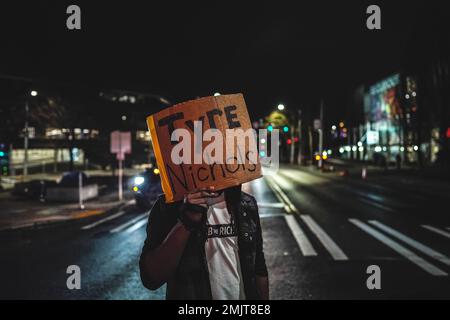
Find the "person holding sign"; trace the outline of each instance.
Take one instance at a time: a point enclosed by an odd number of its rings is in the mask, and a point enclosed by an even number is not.
[[[247,130],[251,127],[245,104],[242,95],[227,95],[229,96],[208,97],[176,105],[150,117],[148,121],[158,166],[160,170],[164,194],[159,197],[150,212],[146,237],[139,263],[142,282],[149,290],[154,290],[167,283],[166,299],[217,299],[222,300],[269,299],[268,274],[264,256],[262,236],[257,204],[254,197],[241,191],[241,183],[261,177],[260,166],[252,157],[251,139],[241,140],[231,149],[237,152],[232,161],[228,161],[230,153],[224,152],[223,162],[216,157],[220,152],[211,153],[216,159],[212,164],[207,161],[208,157],[203,157],[202,161],[189,162],[189,157],[182,159],[174,157],[172,152],[178,145],[173,143],[178,128],[194,128],[199,119],[202,129],[217,129],[228,134],[230,129]],[[195,161],[196,147],[204,147],[204,141],[195,139],[195,130],[191,130],[194,140],[184,136],[183,141],[191,141],[192,151],[191,156]],[[225,138],[221,141],[227,141],[222,150],[229,148],[229,139]],[[187,175],[191,172],[200,172],[200,175]],[[180,158],[189,153],[184,150]],[[195,146],[196,141],[201,141],[199,145]]]

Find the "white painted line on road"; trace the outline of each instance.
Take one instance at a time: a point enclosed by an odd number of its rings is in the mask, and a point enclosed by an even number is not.
[[[268,185],[272,191],[278,199],[280,202],[284,203],[284,199],[282,197],[276,190],[274,186],[274,182],[271,181],[270,178],[266,177],[266,181]],[[291,213],[291,211],[290,207],[286,204],[284,204],[284,208],[287,213]]]
[[[290,200],[287,196],[277,184],[272,177],[266,177],[266,180],[271,188],[279,199],[279,200],[285,204],[285,210],[289,213],[295,213],[299,214],[298,210],[297,209]]]
[[[392,249],[398,253],[427,272],[434,276],[447,276],[447,273],[436,267],[417,255],[413,252],[383,234],[375,229],[357,219],[349,219],[349,223],[350,222],[384,244]]]
[[[82,230],[87,230],[95,227],[99,225],[117,218],[125,214],[127,212],[123,211],[119,211],[119,212],[109,216],[103,219],[97,221],[91,224],[81,227]]]
[[[126,205],[130,205],[135,204],[135,199],[132,199],[128,201],[124,204]]]
[[[126,228],[125,232],[130,233],[131,233],[139,229],[147,223],[147,219],[143,218],[143,219],[139,221],[127,229]]]
[[[284,215],[285,217],[286,222],[290,229],[301,251],[304,256],[317,256],[317,252],[314,249],[312,245],[306,236],[298,223],[293,215]]]
[[[394,212],[395,212],[395,210],[391,208],[374,201],[369,200],[362,197],[358,197],[358,198],[360,201],[372,206],[376,207],[385,211]]]
[[[425,245],[399,232],[375,220],[371,220],[369,223],[376,226],[387,233],[391,235],[413,247],[424,254],[429,256],[447,265],[450,265],[450,259],[444,255]]]
[[[445,237],[450,238],[450,233],[447,232],[432,226],[428,225],[422,225],[422,227],[426,229],[436,233]]]
[[[258,202],[258,207],[261,208],[284,208],[284,204],[280,202],[270,203]]]
[[[116,233],[121,231],[136,223],[140,220],[148,216],[148,213],[144,213],[129,221],[117,227],[110,230],[110,233]]]
[[[285,213],[279,213],[281,212],[275,213],[271,212],[273,213],[260,213],[259,215],[260,219],[270,218],[277,217],[282,217],[286,215]]]
[[[313,218],[308,215],[300,215],[300,217],[311,230],[313,232],[335,260],[348,260],[348,258],[345,254],[339,247],[328,235],[313,219]]]

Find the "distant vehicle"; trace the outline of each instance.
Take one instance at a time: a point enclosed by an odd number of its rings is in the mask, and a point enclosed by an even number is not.
[[[321,158],[324,163],[329,157],[329,156],[327,151],[323,151],[321,156],[317,151],[314,155],[315,164],[316,163],[320,160]]]
[[[155,167],[147,169],[146,170],[133,178],[133,185],[132,189],[134,193],[135,198],[137,207],[142,210],[149,210],[157,196],[162,192],[160,180],[159,169]]]
[[[12,191],[11,192],[14,196],[23,197],[31,199],[35,199],[45,201],[46,193],[47,188],[51,186],[56,186],[58,182],[51,180],[32,180],[32,181],[20,183],[16,183]]]
[[[79,185],[79,176],[81,172],[82,178],[82,185],[86,185],[88,183],[88,179],[87,175],[83,172],[75,171],[71,172],[67,172],[63,174],[58,183],[58,186],[65,187],[78,187]]]
[[[33,180],[26,182],[20,183],[16,183],[11,193],[15,196],[41,200],[41,201],[45,201],[46,198],[47,188],[52,187],[58,186],[63,187],[78,187],[79,183],[79,176],[80,172],[75,171],[73,172],[68,172],[64,173],[58,181],[50,180]],[[86,185],[88,181],[87,175],[83,172],[81,172],[83,185]]]

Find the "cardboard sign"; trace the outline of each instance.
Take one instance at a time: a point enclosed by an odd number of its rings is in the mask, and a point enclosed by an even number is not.
[[[195,190],[212,186],[219,190],[238,185],[261,177],[261,168],[256,147],[256,139],[254,135],[244,99],[242,94],[232,94],[206,97],[177,104],[147,118],[147,122],[151,136],[156,159],[160,171],[162,188],[167,202],[182,200],[184,195]]]

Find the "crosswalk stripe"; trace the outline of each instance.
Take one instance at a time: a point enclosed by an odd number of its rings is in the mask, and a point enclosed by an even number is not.
[[[328,251],[334,260],[348,260],[348,258],[345,254],[339,247],[317,223],[308,215],[302,215],[279,186],[273,177],[267,177],[266,180],[278,199],[284,203],[286,212],[298,214]],[[296,240],[300,247],[302,252],[307,252],[311,255],[317,255],[314,249],[295,220],[291,220],[291,218],[287,218],[289,215],[284,218],[290,220],[286,220],[295,238],[297,236]],[[294,227],[296,223],[298,227]]]
[[[436,267],[417,255],[413,252],[383,234],[375,229],[357,219],[349,219],[349,221],[356,226],[395,251],[430,274],[436,276],[447,276],[447,273]]]
[[[434,227],[429,225],[422,225],[422,227],[426,229],[441,235],[445,237],[450,238],[450,233],[447,232]]]
[[[317,254],[312,245],[304,233],[297,221],[296,221],[294,216],[290,215],[285,215],[285,220],[291,231],[301,251],[304,256],[316,256]]]
[[[286,215],[285,213],[275,212],[272,212],[268,213],[260,213],[259,215],[260,219],[263,219],[277,217],[281,217]]]
[[[117,213],[100,220],[97,221],[91,224],[86,225],[80,228],[83,230],[87,230],[95,227],[99,225],[117,218],[121,216],[127,212],[124,211],[117,212]]]
[[[144,213],[129,221],[117,227],[110,230],[110,233],[116,233],[123,230],[128,227],[132,225],[142,219],[148,216],[148,213]]]
[[[358,197],[359,201],[363,202],[371,206],[373,206],[385,211],[394,212],[395,212],[395,210],[391,208],[376,202],[375,201],[366,199],[362,197]]]
[[[300,215],[300,217],[316,236],[328,251],[335,260],[348,260],[348,258],[342,250],[338,246],[328,235],[309,215]]]
[[[258,202],[258,207],[261,208],[284,208],[284,204],[280,202],[270,203]]]
[[[369,223],[376,226],[387,233],[391,235],[413,247],[424,254],[429,256],[447,265],[450,265],[450,259],[444,255],[425,245],[399,232],[375,220],[371,220]]]
[[[143,218],[143,219],[139,221],[124,231],[124,232],[131,233],[139,229],[147,223],[147,219]]]

